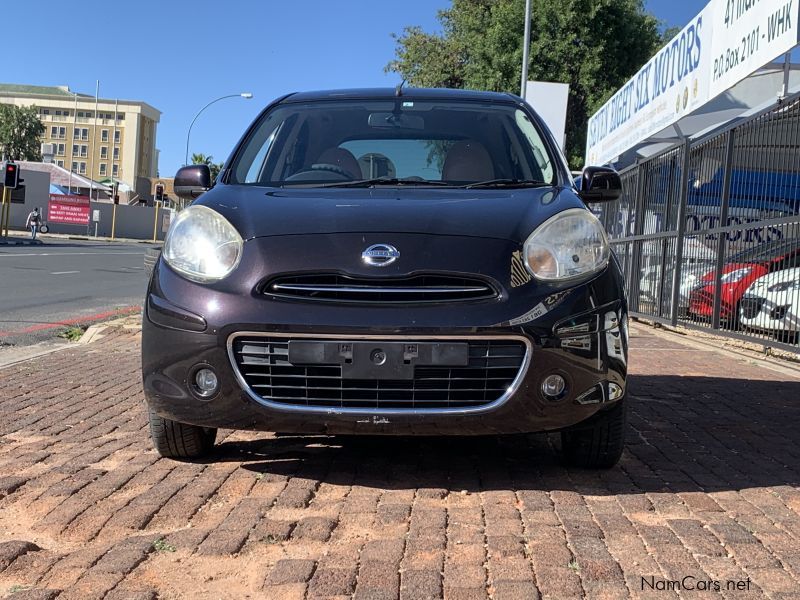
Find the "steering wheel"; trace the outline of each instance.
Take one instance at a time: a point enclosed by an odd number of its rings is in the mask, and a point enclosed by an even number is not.
[[[350,178],[354,177],[350,172],[337,165],[326,163],[317,163],[311,165],[310,170],[315,171],[326,171],[335,173]]]
[[[294,181],[305,180],[314,181],[318,180],[322,181],[331,176],[324,175],[327,173],[337,175],[342,181],[353,180],[353,176],[346,170],[334,164],[322,163],[311,164],[309,168],[297,172],[286,178],[286,181]]]

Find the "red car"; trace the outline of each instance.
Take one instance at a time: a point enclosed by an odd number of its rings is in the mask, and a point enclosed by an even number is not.
[[[720,320],[734,325],[738,317],[738,304],[748,287],[757,279],[771,272],[793,267],[800,266],[800,249],[795,240],[783,240],[759,245],[731,256],[723,267],[721,281]],[[690,292],[689,305],[689,315],[696,318],[709,319],[713,317],[713,309],[716,272],[712,269],[702,277],[700,283]]]

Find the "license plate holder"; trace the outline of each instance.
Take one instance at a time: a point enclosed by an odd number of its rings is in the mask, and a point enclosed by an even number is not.
[[[466,367],[469,363],[469,344],[464,342],[419,342],[381,341],[289,340],[288,359],[293,365],[302,366],[341,365],[343,379],[410,380],[414,378],[414,366]]]

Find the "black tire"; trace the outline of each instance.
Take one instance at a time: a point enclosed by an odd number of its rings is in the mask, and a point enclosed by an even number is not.
[[[49,227],[45,224],[44,224],[39,228],[39,232],[45,234],[47,234],[49,231]]]
[[[162,457],[168,458],[185,459],[198,458],[209,454],[214,445],[217,432],[217,428],[208,428],[182,423],[161,417],[149,408],[149,421],[151,437],[155,448]]]
[[[625,399],[621,399],[611,408],[601,412],[586,421],[580,423],[561,433],[562,451],[565,461],[571,466],[592,469],[605,469],[613,467],[620,459],[624,446],[626,427],[626,406]]]

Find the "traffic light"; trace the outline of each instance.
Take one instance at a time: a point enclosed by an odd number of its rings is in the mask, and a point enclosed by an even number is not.
[[[4,187],[11,189],[16,189],[19,185],[19,168],[17,164],[11,162],[7,162],[4,167]]]
[[[164,186],[160,184],[158,184],[155,188],[155,200],[158,201],[163,201],[164,197]]]

